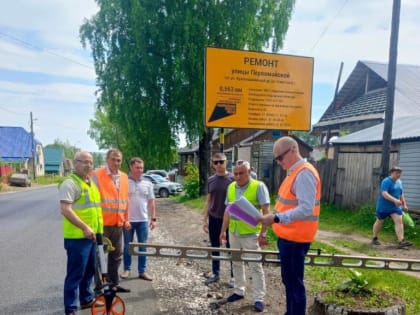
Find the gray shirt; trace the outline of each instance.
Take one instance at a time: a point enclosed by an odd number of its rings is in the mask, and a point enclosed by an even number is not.
[[[257,190],[257,200],[260,206],[262,206],[270,203],[270,198],[267,187],[266,186],[263,182],[259,181],[259,184]],[[250,182],[242,187],[238,186],[236,182],[235,181],[236,200],[238,200],[244,193],[248,187]],[[227,205],[229,204],[227,196],[226,197],[225,204]]]

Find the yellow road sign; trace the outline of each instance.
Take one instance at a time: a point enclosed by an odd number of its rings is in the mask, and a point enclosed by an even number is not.
[[[206,51],[205,86],[205,123],[206,127],[299,130],[310,130],[312,98],[313,66],[313,58],[306,57],[233,50],[208,47]]]

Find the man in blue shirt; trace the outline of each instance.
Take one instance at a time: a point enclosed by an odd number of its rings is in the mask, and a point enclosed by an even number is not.
[[[372,245],[381,245],[378,239],[378,235],[385,219],[390,216],[394,222],[395,230],[398,240],[398,246],[403,248],[411,246],[413,244],[404,239],[404,228],[402,218],[403,208],[407,210],[407,204],[403,192],[403,186],[400,179],[402,171],[401,167],[395,166],[390,170],[390,175],[382,180],[376,207],[376,216],[377,218],[373,226],[373,234]]]

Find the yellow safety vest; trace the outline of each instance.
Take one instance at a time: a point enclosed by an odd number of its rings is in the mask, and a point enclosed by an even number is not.
[[[237,230],[238,235],[256,234],[261,231],[261,223],[254,227],[232,216],[230,216],[229,227],[229,231],[234,234]],[[257,199],[257,194],[259,183],[259,181],[251,179],[247,188],[244,192],[243,196],[261,212],[260,206]],[[227,195],[228,199],[228,202],[232,202],[236,201],[236,182],[232,182],[228,187],[228,191]]]
[[[96,233],[103,233],[103,222],[100,193],[95,184],[92,181],[90,186],[75,174],[71,174],[68,178],[74,182],[81,192],[80,198],[73,203],[72,207],[77,216]],[[85,238],[82,230],[71,223],[67,218],[63,217],[63,230],[64,238],[71,239],[80,239]]]

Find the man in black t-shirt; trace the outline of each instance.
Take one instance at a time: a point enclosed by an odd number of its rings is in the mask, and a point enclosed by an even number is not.
[[[220,236],[226,204],[225,204],[227,189],[228,186],[234,179],[233,175],[226,171],[227,159],[225,153],[215,153],[212,158],[212,166],[216,173],[209,178],[207,184],[207,190],[208,192],[205,207],[203,222],[203,230],[209,234],[211,246],[218,248],[220,247]],[[220,260],[212,260],[212,275],[206,279],[204,283],[207,285],[220,280]],[[231,279],[229,282],[229,286],[234,287],[234,282],[232,268],[232,262],[231,264]],[[218,257],[221,253],[216,251],[211,254]],[[226,246],[230,247],[228,239]]]

